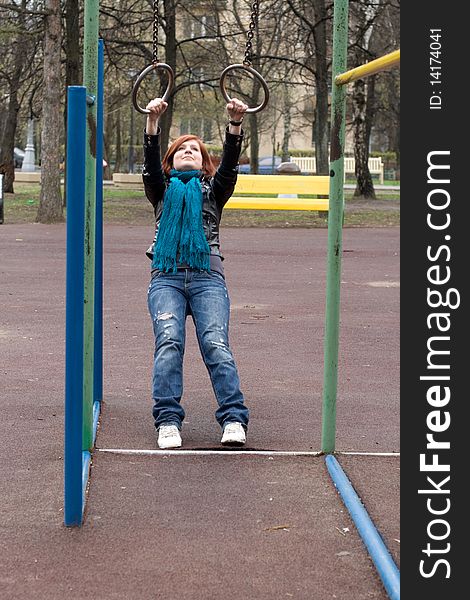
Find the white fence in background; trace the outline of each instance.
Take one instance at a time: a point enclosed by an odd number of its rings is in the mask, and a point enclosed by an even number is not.
[[[291,161],[298,165],[302,172],[311,173],[316,173],[316,161],[315,157],[291,157]],[[376,157],[372,158],[369,158],[368,162],[369,170],[372,175],[378,175],[380,184],[384,184],[384,166],[381,157]],[[350,157],[344,157],[344,166],[345,174],[355,174],[355,159]]]

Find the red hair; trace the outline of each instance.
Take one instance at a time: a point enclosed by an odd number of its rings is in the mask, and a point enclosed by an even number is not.
[[[202,172],[205,177],[212,177],[215,173],[216,170],[208,151],[202,140],[197,136],[191,134],[187,134],[179,137],[171,143],[164,156],[162,162],[163,170],[166,176],[169,176],[170,171],[173,167],[173,158],[179,147],[184,143],[191,140],[195,140],[199,145],[202,157]]]

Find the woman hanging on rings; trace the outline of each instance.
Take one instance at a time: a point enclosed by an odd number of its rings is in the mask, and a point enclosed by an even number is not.
[[[150,285],[148,292],[148,306],[153,325],[155,340],[153,375],[153,414],[160,448],[176,448],[182,445],[181,430],[185,414],[181,401],[183,386],[183,358],[185,346],[185,321],[188,314],[192,316],[202,357],[209,373],[218,405],[215,415],[222,430],[221,444],[242,446],[245,442],[249,415],[240,386],[238,372],[229,344],[229,298],[225,282],[219,238],[219,228],[223,207],[232,194],[236,183],[242,138],[241,123],[248,106],[234,98],[226,106],[230,121],[226,131],[222,159],[216,171],[204,143],[195,135],[182,135],[170,145],[161,162],[160,153],[159,119],[168,104],[157,97],[146,106],[149,111],[144,138],[144,159],[143,178],[146,196],[154,208],[156,220],[156,233],[154,242],[146,253],[152,260]]]

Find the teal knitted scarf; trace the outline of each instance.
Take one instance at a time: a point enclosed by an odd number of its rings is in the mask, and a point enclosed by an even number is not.
[[[163,209],[158,232],[152,264],[152,268],[158,269],[164,272],[176,272],[178,261],[198,270],[210,271],[210,249],[204,233],[202,222],[202,187],[199,179],[201,172],[197,170],[179,171],[172,169],[170,173],[170,181],[164,197]]]

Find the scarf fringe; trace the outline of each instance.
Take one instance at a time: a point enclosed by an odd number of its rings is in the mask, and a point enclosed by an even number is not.
[[[200,171],[192,171],[180,172],[172,170],[170,174],[170,183],[165,193],[162,216],[159,227],[152,266],[164,272],[176,272],[178,250],[180,254],[179,259],[190,267],[199,270],[210,271],[210,249],[204,233],[202,221],[202,204],[203,200],[202,189],[199,179]]]

